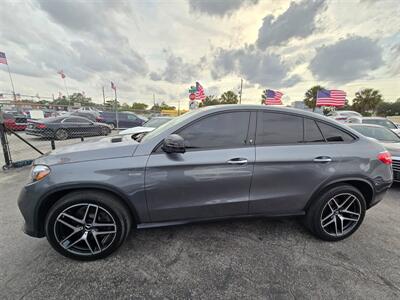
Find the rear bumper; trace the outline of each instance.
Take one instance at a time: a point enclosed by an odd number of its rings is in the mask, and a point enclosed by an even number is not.
[[[391,186],[393,182],[391,181],[387,182],[383,182],[379,185],[376,185],[375,187],[375,191],[374,196],[368,205],[368,209],[374,206],[380,202],[384,197],[387,191]]]

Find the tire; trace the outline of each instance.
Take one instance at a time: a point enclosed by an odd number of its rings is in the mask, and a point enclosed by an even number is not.
[[[330,241],[338,241],[346,238],[353,234],[359,227],[362,223],[365,216],[366,208],[366,202],[364,197],[358,189],[350,185],[338,185],[322,193],[321,196],[315,199],[309,208],[305,217],[305,225],[315,236],[323,240]]]
[[[55,138],[58,140],[65,140],[67,139],[69,135],[67,130],[65,129],[58,129],[55,133]]]
[[[107,135],[111,133],[111,130],[110,129],[106,127],[102,127],[101,130],[101,135],[107,136]]]
[[[63,197],[52,206],[47,215],[45,221],[45,231],[47,239],[52,247],[61,254],[72,259],[88,261],[100,259],[106,257],[118,249],[125,240],[129,233],[132,225],[132,220],[129,211],[124,205],[120,203],[119,199],[110,194],[96,191],[78,191],[67,194]]]
[[[116,126],[115,125],[114,123],[109,123],[108,125],[110,126],[111,130],[114,130]]]

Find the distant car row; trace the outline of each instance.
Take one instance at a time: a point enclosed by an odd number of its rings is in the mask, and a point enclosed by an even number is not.
[[[92,122],[104,123],[108,125],[113,129],[118,127],[119,128],[129,128],[133,127],[140,126],[147,121],[147,118],[138,115],[131,112],[118,112],[118,115],[114,112],[107,112],[85,111],[78,111],[74,112],[64,112],[62,113],[58,112],[58,116],[66,117],[67,116],[72,116],[83,117],[90,120]],[[5,125],[9,128],[15,131],[22,131],[26,129],[28,123],[32,118],[28,115],[18,112],[14,111],[4,112],[3,114],[5,121]],[[47,117],[43,119],[47,119]]]

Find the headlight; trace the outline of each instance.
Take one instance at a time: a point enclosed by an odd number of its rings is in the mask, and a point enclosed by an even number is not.
[[[50,174],[50,168],[44,165],[36,165],[32,168],[31,173],[31,177],[34,182],[37,181],[38,181],[44,178],[48,175]]]

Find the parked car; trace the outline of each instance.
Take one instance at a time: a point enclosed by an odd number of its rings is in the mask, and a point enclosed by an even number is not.
[[[31,135],[39,136],[44,138],[48,138],[60,140],[64,140],[69,138],[76,137],[90,136],[107,135],[111,132],[111,128],[107,124],[93,122],[88,119],[76,116],[64,116],[60,117],[48,118],[37,121],[30,120],[26,129],[26,134]]]
[[[390,120],[386,118],[380,117],[365,117],[363,118],[362,119],[362,123],[365,124],[373,124],[382,126],[387,128],[391,130],[397,134],[400,134],[400,129],[395,123]]]
[[[141,125],[148,120],[143,117],[142,117],[130,112],[118,112],[118,127],[122,129],[124,128],[128,128],[137,126],[141,126]],[[116,112],[102,112],[101,111],[100,116],[105,121],[103,122],[107,124],[113,129],[117,128],[117,116]]]
[[[351,117],[357,117],[362,118],[362,116],[360,113],[353,111],[343,110],[340,110],[336,111],[332,111],[328,113],[327,117],[334,119],[339,122],[344,123]]]
[[[349,126],[359,132],[365,136],[372,138],[379,141],[386,149],[388,151],[391,153],[393,162],[392,163],[393,175],[394,181],[400,182],[400,137],[395,133],[391,130],[385,127],[377,125],[369,124],[353,124]]]
[[[142,126],[138,126],[124,130],[120,131],[118,135],[132,135],[132,137],[137,136],[137,135],[150,132],[164,124],[172,119],[172,117],[154,117],[149,120],[145,122]]]
[[[104,124],[104,120],[102,117],[101,118],[99,113],[92,112],[86,111],[88,112],[79,111],[74,112],[70,113],[71,116],[75,116],[82,117],[86,118],[93,122],[103,122]]]
[[[10,112],[5,112],[3,113],[4,123],[6,127],[12,130],[17,131],[22,131],[26,129],[27,125],[27,117],[19,112],[9,111]]]
[[[303,216],[306,226],[320,239],[336,242],[353,234],[362,223],[366,211],[383,199],[385,193],[392,183],[391,156],[381,145],[347,127],[322,116],[294,109],[251,105],[211,106],[187,113],[168,122],[136,141],[127,136],[102,139],[98,141],[63,147],[34,161],[30,183],[23,188],[17,202],[25,220],[24,232],[35,237],[46,237],[55,250],[68,257],[85,260],[102,258],[114,252],[125,240],[131,228],[145,228],[208,220],[216,220],[234,217],[289,216]]]

